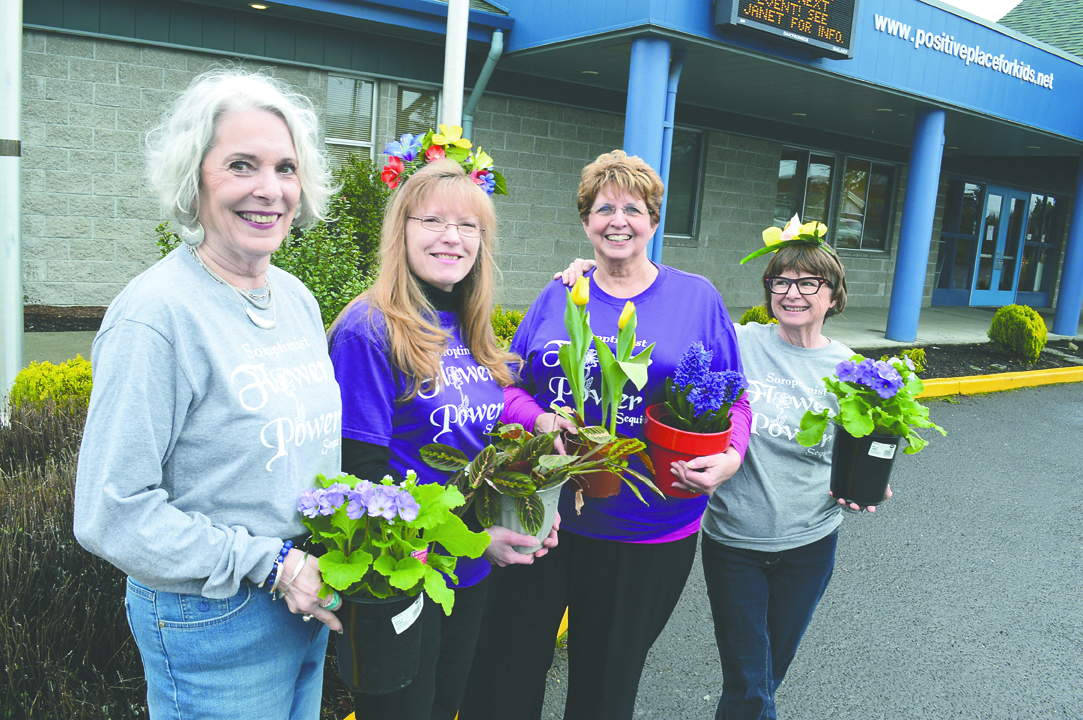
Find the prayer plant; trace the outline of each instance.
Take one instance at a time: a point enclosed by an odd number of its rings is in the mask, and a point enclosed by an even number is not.
[[[602,427],[583,427],[580,432],[601,441],[582,455],[562,455],[554,452],[554,444],[558,431],[535,435],[527,431],[519,424],[500,425],[491,435],[494,441],[471,460],[459,449],[443,444],[429,444],[421,448],[422,459],[433,468],[453,474],[447,485],[460,491],[467,501],[458,512],[463,512],[472,504],[479,522],[486,528],[493,526],[499,517],[500,495],[514,498],[519,521],[528,533],[535,534],[541,530],[544,510],[538,491],[554,488],[575,477],[605,471],[631,475],[661,495],[649,478],[627,467],[627,456],[644,451],[646,445],[640,440],[625,438],[615,439]],[[629,483],[634,493],[643,501],[640,491]]]

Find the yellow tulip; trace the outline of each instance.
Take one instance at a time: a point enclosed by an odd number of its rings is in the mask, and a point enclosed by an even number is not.
[[[635,306],[631,301],[627,301],[618,320],[618,328],[623,330],[635,312]]]
[[[778,243],[781,242],[781,237],[782,229],[777,227],[773,226],[765,229],[762,233],[764,244],[769,247]]]
[[[580,277],[571,291],[571,297],[574,304],[581,307],[586,305],[589,300],[589,278],[585,277]]]
[[[816,221],[812,221],[801,225],[799,235],[811,235],[814,237],[823,237],[826,233],[827,229],[825,225]]]
[[[452,146],[467,149],[472,148],[472,143],[468,140],[462,138],[462,128],[459,126],[449,126],[445,124],[439,124],[439,133],[433,135],[432,140],[433,143],[441,146]]]

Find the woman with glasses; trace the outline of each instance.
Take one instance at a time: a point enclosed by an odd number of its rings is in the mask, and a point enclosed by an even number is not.
[[[564,720],[626,720],[632,717],[639,681],[648,651],[667,622],[680,597],[696,553],[696,538],[709,494],[737,470],[748,438],[749,416],[746,400],[734,406],[732,446],[724,453],[654,470],[675,475],[675,486],[698,495],[692,498],[660,497],[644,489],[645,504],[626,488],[608,499],[588,498],[577,510],[574,483],[565,484],[560,501],[561,539],[548,555],[529,566],[511,566],[493,570],[481,637],[460,715],[462,720],[527,720],[540,717],[556,633],[566,607],[575,637],[569,646],[569,675]],[[619,316],[629,299],[637,308],[637,346],[655,343],[647,384],[641,392],[629,383],[619,407],[616,429],[622,435],[642,439],[645,407],[664,398],[664,384],[691,343],[700,342],[712,353],[711,370],[741,370],[732,322],[717,290],[705,278],[651,262],[646,249],[659,224],[664,184],[646,162],[618,150],[601,156],[584,169],[578,193],[578,214],[597,263],[590,276],[589,310],[594,333],[601,338],[616,336]],[[553,428],[555,415],[540,412],[555,402],[568,407],[574,404],[557,359],[557,348],[569,340],[563,321],[567,291],[560,282],[551,282],[530,307],[513,340],[512,349],[524,359],[520,386],[539,407],[522,423],[540,430]],[[588,360],[586,424],[600,425],[599,369]],[[639,472],[649,472],[634,456],[630,461]]]
[[[504,388],[513,382],[513,356],[499,347],[490,322],[494,280],[493,249],[497,218],[490,197],[453,160],[431,162],[409,177],[389,201],[382,230],[380,273],[374,285],[345,308],[330,329],[331,358],[342,393],[342,470],[357,477],[377,481],[388,473],[398,478],[415,469],[420,482],[446,482],[447,476],[428,467],[420,458],[419,448],[433,442],[451,444],[472,458],[489,443],[486,434],[495,428],[504,407]],[[354,694],[356,719],[453,720],[471,664],[484,602],[490,564],[528,563],[548,552],[546,546],[533,555],[520,555],[511,546],[535,544],[535,539],[495,526],[484,558],[457,560],[454,612],[445,618],[436,603],[426,603],[422,612],[421,657],[417,674],[408,686],[385,695]],[[463,519],[476,523],[471,512]],[[545,543],[555,543],[555,532]]]
[[[831,430],[818,447],[804,448],[794,438],[806,409],[838,408],[833,396],[826,393],[823,378],[834,373],[836,364],[853,356],[851,349],[822,335],[824,320],[843,311],[847,298],[844,268],[836,254],[815,232],[799,236],[773,255],[762,277],[767,311],[778,325],[749,324],[736,328],[741,356],[749,383],[747,394],[752,410],[751,436],[744,462],[733,477],[713,493],[703,520],[702,559],[723,673],[723,687],[715,718],[737,720],[776,718],[774,697],[832,575],[842,503],[830,497]]]

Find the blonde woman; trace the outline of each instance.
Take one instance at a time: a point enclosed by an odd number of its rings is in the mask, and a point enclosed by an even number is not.
[[[421,482],[445,482],[447,478],[420,460],[419,448],[435,441],[455,446],[471,457],[485,447],[504,410],[504,388],[512,385],[515,356],[499,348],[490,323],[494,278],[495,212],[490,198],[453,160],[431,162],[413,174],[393,196],[387,209],[381,238],[381,269],[375,285],[345,308],[331,329],[331,355],[343,397],[343,471],[373,480],[415,469]],[[484,558],[458,560],[454,613],[446,618],[432,602],[423,610],[422,655],[417,677],[406,687],[385,695],[355,695],[356,718],[454,719],[470,667],[483,609],[490,565],[531,563],[535,556],[516,553],[511,546],[532,544],[532,538],[493,526],[491,543]],[[556,544],[553,532],[546,545]]]

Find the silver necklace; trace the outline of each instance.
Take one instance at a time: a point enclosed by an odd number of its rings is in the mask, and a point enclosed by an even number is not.
[[[265,285],[258,291],[253,291],[236,287],[226,281],[207,265],[195,247],[189,245],[188,249],[201,267],[217,282],[229,288],[237,295],[250,321],[258,327],[269,330],[275,328],[277,323],[277,317],[273,301],[273,292],[269,281],[269,277],[265,278]],[[255,314],[253,308],[264,311],[270,309],[273,314],[273,318],[268,320]]]

